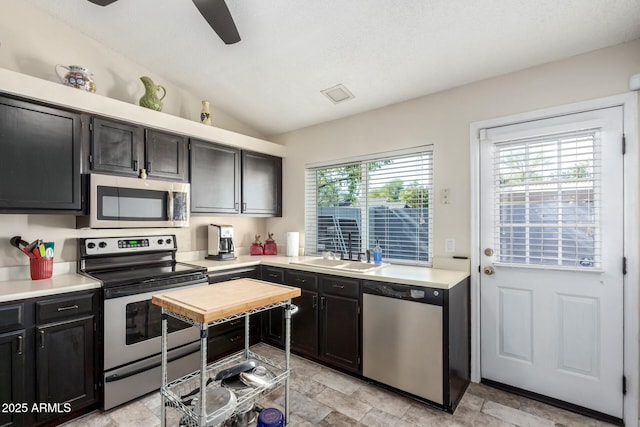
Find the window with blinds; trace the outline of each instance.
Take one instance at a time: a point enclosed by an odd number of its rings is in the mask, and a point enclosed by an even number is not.
[[[499,248],[496,259],[497,263],[554,266],[569,268],[598,268],[601,262],[600,255],[600,148],[599,130],[592,129],[503,142],[495,144],[494,171],[495,247]]]
[[[420,149],[382,155],[375,158],[306,168],[305,231],[305,251],[307,255],[319,255],[329,252],[347,257],[351,250],[352,259],[357,259],[359,254],[363,259],[367,249],[372,251],[378,241],[383,253],[383,259],[387,262],[431,264],[432,254],[432,227],[431,202],[433,182],[433,156],[431,147],[420,147]]]

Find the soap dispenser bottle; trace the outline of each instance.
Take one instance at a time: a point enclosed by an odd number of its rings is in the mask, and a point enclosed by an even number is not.
[[[381,265],[382,263],[382,250],[380,246],[379,242],[376,238],[375,242],[375,246],[373,250],[373,260],[375,265]]]

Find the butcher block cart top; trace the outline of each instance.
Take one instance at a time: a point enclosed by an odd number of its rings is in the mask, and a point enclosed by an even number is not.
[[[290,300],[301,295],[301,289],[254,279],[239,279],[206,286],[189,288],[152,296],[152,303],[162,308],[162,382],[161,393],[163,401],[161,406],[163,426],[165,422],[165,404],[178,409],[184,414],[182,423],[189,425],[211,425],[211,421],[219,420],[222,410],[207,414],[206,408],[198,405],[194,408],[185,406],[179,396],[185,391],[185,385],[199,388],[200,402],[206,401],[206,393],[214,384],[207,386],[207,381],[223,370],[249,359],[255,360],[272,371],[275,377],[270,385],[256,387],[255,392],[238,398],[237,407],[243,407],[285,383],[285,424],[289,421],[288,406],[290,343],[290,326],[291,314],[296,311]],[[166,356],[167,316],[175,317],[200,328],[201,355],[201,369],[167,384]],[[285,367],[249,350],[249,315],[282,306],[285,313]],[[229,356],[207,367],[206,361],[208,327],[226,322],[241,317],[245,317],[245,348],[243,352]]]

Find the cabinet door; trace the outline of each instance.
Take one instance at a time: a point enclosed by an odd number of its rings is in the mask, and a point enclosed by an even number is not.
[[[138,176],[138,170],[144,167],[144,131],[142,127],[93,117],[91,129],[91,148],[90,167],[92,171],[112,173],[123,175]]]
[[[80,166],[81,128],[80,115],[18,100],[0,97],[0,183],[0,208],[20,212],[32,212],[40,210],[56,211],[81,210]]]
[[[262,338],[266,342],[280,347],[284,347],[284,340],[285,336],[284,331],[284,309],[279,307],[263,312],[262,322],[263,330]],[[284,270],[276,267],[262,266],[262,280],[280,284],[284,283]]]
[[[242,151],[242,213],[269,216],[282,216],[282,159],[264,154]]]
[[[149,129],[146,135],[146,171],[148,176],[152,177],[176,180],[186,182],[188,177],[187,168],[187,138],[183,136],[171,134]]]
[[[359,326],[359,300],[335,295],[322,294],[320,298],[321,318],[321,344],[320,348],[321,358],[330,363],[354,371],[359,371],[359,345],[360,341]]]
[[[18,404],[27,402],[26,395],[25,346],[25,330],[21,330],[0,335],[0,380],[0,403],[11,403]],[[0,411],[0,426],[18,426],[24,424],[25,413],[21,413],[22,408],[20,407],[16,411],[15,408],[10,408]]]
[[[72,320],[44,325],[36,328],[36,402],[43,402],[70,403],[72,411],[86,406],[95,402],[94,351],[94,316],[88,316]],[[57,416],[57,414],[40,413],[37,420],[42,420]]]
[[[190,155],[191,193],[191,211],[195,213],[240,213],[240,151],[235,149],[192,139]]]
[[[293,299],[292,303],[298,307],[298,312],[292,318],[291,343],[291,349],[313,356],[318,356],[318,293],[314,291],[309,291],[302,288],[301,296]]]

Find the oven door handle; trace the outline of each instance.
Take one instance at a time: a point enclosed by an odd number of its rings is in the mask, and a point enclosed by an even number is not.
[[[161,361],[145,366],[120,374],[116,373],[105,377],[105,381],[106,383],[119,381],[138,374],[161,366]],[[197,348],[182,352],[174,356],[167,359],[167,364],[177,360],[199,351],[200,347],[198,345]]]

